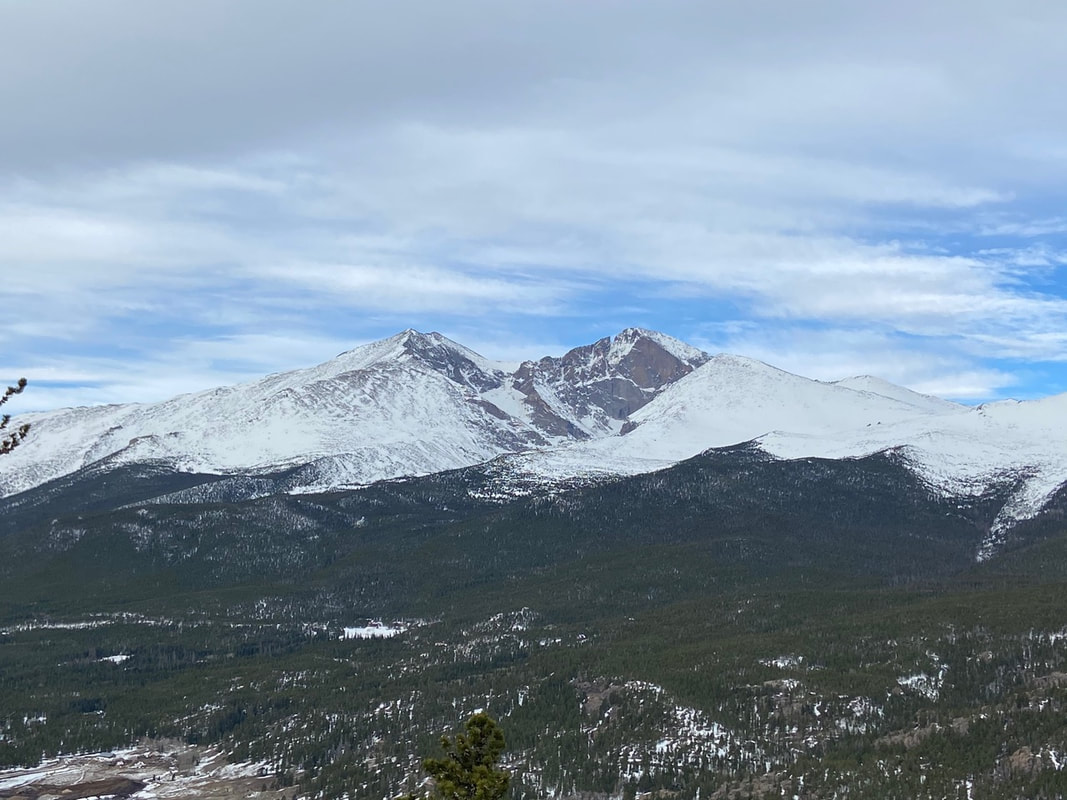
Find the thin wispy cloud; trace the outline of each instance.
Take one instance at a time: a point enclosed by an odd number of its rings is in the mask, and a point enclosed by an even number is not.
[[[764,0],[739,6],[687,3],[499,3],[483,0],[315,5],[270,0],[180,3],[101,0],[93,4],[7,4],[0,12],[0,263],[3,267],[0,370],[35,381],[22,406],[151,399],[327,359],[338,351],[409,326],[452,333],[502,359],[557,352],[635,323],[825,379],[863,372],[967,400],[1067,391],[1067,226],[1062,215],[1067,123],[1067,55],[1059,45],[1067,10],[1046,2],[910,3],[885,10],[853,3]]]

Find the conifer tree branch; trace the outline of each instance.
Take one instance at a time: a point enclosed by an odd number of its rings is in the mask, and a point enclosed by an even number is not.
[[[8,454],[24,441],[28,434],[31,427],[29,423],[23,423],[11,431],[7,432],[11,419],[11,414],[5,414],[0,417],[0,432],[5,432],[0,435],[0,455]],[[27,384],[26,378],[20,378],[15,386],[8,386],[0,397],[0,405],[4,404],[14,396],[22,393]]]

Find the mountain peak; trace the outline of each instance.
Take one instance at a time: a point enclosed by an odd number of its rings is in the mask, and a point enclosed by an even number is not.
[[[612,341],[612,351],[617,352],[627,352],[635,346],[642,342],[649,343],[673,356],[680,361],[689,364],[692,368],[708,360],[707,354],[697,348],[671,336],[655,331],[638,327],[629,327],[616,334]]]
[[[435,331],[426,333],[413,328],[408,328],[375,344],[391,343],[396,349],[395,354],[410,353],[418,352],[427,348],[443,348],[466,354],[470,353],[481,358],[467,348]]]
[[[562,356],[524,362],[513,375],[512,388],[519,393],[532,423],[553,436],[572,438],[594,437],[619,431],[632,413],[643,406],[665,387],[707,361],[707,354],[669,336],[640,328],[628,328],[613,337],[604,337],[591,344],[573,348]]]
[[[435,369],[447,369],[448,365],[462,362],[462,371],[470,372],[475,370],[492,375],[501,372],[501,366],[438,332],[423,333],[413,328],[408,328],[392,336],[345,351],[324,365],[331,374],[365,369],[378,365],[401,362],[412,359],[419,361]]]
[[[408,336],[404,346],[407,353],[433,369],[442,373],[455,382],[483,392],[500,386],[504,372],[497,363],[490,361],[474,351],[436,332]]]
[[[715,371],[727,371],[732,370],[743,371],[747,373],[780,376],[808,381],[808,379],[777,367],[755,358],[729,353],[718,353],[707,360],[707,369]]]
[[[609,337],[615,342],[632,342],[641,339],[653,339],[670,338],[665,335],[655,331],[638,327],[628,327],[618,333],[613,337]]]

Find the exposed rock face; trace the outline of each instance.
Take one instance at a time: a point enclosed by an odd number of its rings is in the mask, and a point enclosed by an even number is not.
[[[401,357],[414,361],[448,378],[456,384],[482,394],[509,385],[523,397],[531,426],[545,437],[543,441],[530,440],[529,444],[545,444],[554,439],[582,439],[619,432],[620,426],[611,421],[626,422],[630,414],[647,404],[659,391],[710,359],[705,353],[662,334],[631,327],[614,337],[605,337],[592,344],[574,348],[563,356],[523,362],[512,375],[437,333],[424,334],[408,330],[400,341]],[[483,397],[474,402],[499,419],[506,419],[507,413]]]
[[[1041,759],[1031,751],[1029,747],[1024,746],[1018,749],[1007,758],[1006,771],[1012,775],[1030,775],[1042,769],[1043,765]]]
[[[411,357],[419,360],[427,366],[461,385],[482,392],[502,386],[504,374],[496,370],[486,369],[454,343],[437,333],[421,334],[411,331],[402,345],[404,352]]]
[[[1048,690],[1067,686],[1067,673],[1055,671],[1047,675],[1035,678],[1032,683],[1035,688],[1041,690]]]
[[[647,404],[660,390],[709,360],[707,354],[661,334],[630,327],[613,338],[605,337],[592,344],[575,348],[559,358],[548,357],[523,363],[513,377],[512,386],[523,395],[531,413],[531,421],[548,435],[581,438],[617,432],[632,413]]]

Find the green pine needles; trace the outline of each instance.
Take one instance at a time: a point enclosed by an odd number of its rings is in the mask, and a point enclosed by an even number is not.
[[[453,738],[444,735],[441,740],[445,755],[441,758],[426,758],[423,763],[424,770],[433,778],[438,795],[445,800],[502,800],[509,786],[510,774],[497,766],[505,745],[504,734],[497,724],[487,713],[479,712],[470,717],[465,724],[465,732],[456,734]]]

